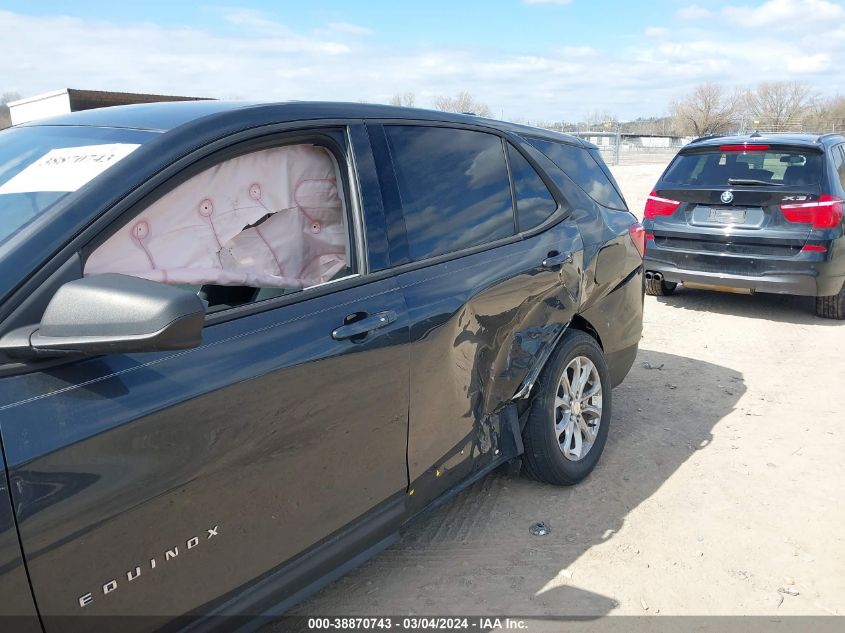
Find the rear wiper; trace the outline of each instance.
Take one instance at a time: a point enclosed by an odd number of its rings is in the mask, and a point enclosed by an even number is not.
[[[782,186],[784,184],[770,181],[766,181],[755,179],[729,178],[728,183],[732,185],[766,186]]]

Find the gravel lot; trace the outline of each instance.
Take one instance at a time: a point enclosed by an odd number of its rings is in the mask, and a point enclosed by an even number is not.
[[[645,331],[638,358],[627,380],[613,393],[613,421],[605,453],[595,472],[578,487],[556,488],[498,472],[488,477],[408,528],[399,543],[296,608],[296,615],[458,614],[573,615],[635,614],[761,614],[773,616],[845,614],[845,459],[845,404],[845,325],[815,317],[812,299],[769,295],[745,296],[680,289],[674,297],[646,299]],[[663,165],[624,166],[613,169],[631,207],[638,214]],[[537,520],[547,521],[553,531],[543,538],[529,535],[528,527]]]

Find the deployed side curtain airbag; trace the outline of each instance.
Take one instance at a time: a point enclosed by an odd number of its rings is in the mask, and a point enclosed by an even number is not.
[[[261,287],[301,288],[325,282],[346,266],[348,261],[342,202],[338,190],[335,163],[326,149],[312,145],[295,145],[264,150],[231,159],[202,172],[174,189],[155,202],[95,250],[86,261],[85,275],[109,272],[120,273],[172,284],[207,284]]]

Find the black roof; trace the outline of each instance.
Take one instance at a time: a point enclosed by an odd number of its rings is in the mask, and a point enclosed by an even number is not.
[[[723,136],[717,135],[698,138],[690,142],[686,147],[708,147],[729,144],[769,144],[782,145],[824,147],[845,141],[845,136],[838,134],[809,134],[787,133],[754,133],[745,135],[730,135]]]
[[[278,122],[320,119],[346,119],[350,118],[416,120],[477,124],[522,135],[542,136],[585,147],[594,147],[590,143],[576,137],[544,129],[479,117],[469,114],[459,114],[440,111],[373,104],[330,102],[293,102],[273,103],[216,101],[187,101],[139,104],[92,109],[26,123],[25,126],[83,126],[124,128],[166,132],[185,124],[202,120],[206,123],[211,123],[215,117],[241,110],[245,116],[258,110],[273,109],[273,118]]]

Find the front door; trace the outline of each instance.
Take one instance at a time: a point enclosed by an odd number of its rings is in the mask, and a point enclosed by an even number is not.
[[[402,294],[393,278],[370,281],[364,257],[354,255],[359,211],[343,190],[343,221],[332,223],[327,183],[309,187],[300,197],[305,235],[341,229],[348,235],[330,237],[337,253],[320,244],[305,247],[321,251],[301,266],[290,266],[287,251],[274,247],[275,228],[266,219],[262,239],[227,247],[234,257],[251,243],[277,251],[255,275],[288,272],[306,287],[262,289],[205,283],[200,291],[209,301],[209,318],[201,347],[180,352],[116,355],[88,359],[37,372],[0,378],[0,424],[22,544],[36,601],[49,632],[73,622],[55,615],[177,615],[208,605],[308,550],[371,510],[404,496],[407,484],[406,455],[408,400],[408,319]],[[141,261],[171,266],[164,275],[191,277],[191,265],[149,238],[161,226],[155,213],[133,217],[128,228],[146,222]],[[271,219],[276,210],[269,184],[255,194],[255,182],[246,182],[245,197],[261,198]],[[221,207],[205,189],[199,211]],[[154,622],[146,619],[121,623],[147,629]],[[88,259],[108,267],[110,245],[101,257]],[[334,158],[343,170],[344,155]],[[222,220],[213,239],[220,239]]]

